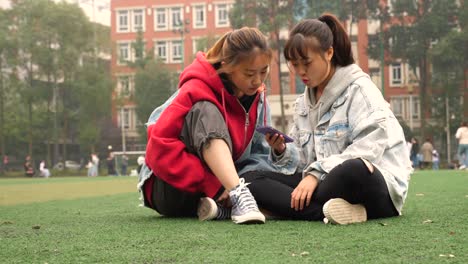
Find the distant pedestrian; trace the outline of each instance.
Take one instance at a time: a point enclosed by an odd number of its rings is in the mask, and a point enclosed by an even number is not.
[[[435,149],[433,149],[432,154],[432,166],[433,170],[439,170],[439,161],[440,163],[439,155],[438,151]]]
[[[98,156],[94,153],[92,153],[88,162],[86,166],[88,169],[88,176],[93,177],[94,177],[98,176],[99,160]]]
[[[138,165],[137,170],[138,174],[140,173],[141,169],[145,162],[145,157],[142,155],[140,155],[137,159],[137,163]]]
[[[8,169],[9,159],[8,155],[4,155],[3,158],[3,163],[2,161],[3,166],[3,170],[5,173]]]
[[[432,144],[429,138],[426,138],[426,139],[422,146],[421,147],[422,161],[421,168],[424,169],[429,168],[431,167],[432,159],[432,153],[434,149]]]
[[[419,151],[419,144],[417,139],[413,137],[411,140],[410,158],[411,161],[414,169],[419,168],[420,163],[418,155]]]
[[[466,122],[462,122],[461,126],[457,129],[455,136],[459,141],[458,150],[458,157],[460,165],[459,169],[464,169],[468,168],[468,123]]]
[[[125,176],[127,175],[128,159],[128,158],[124,153],[121,158],[121,175]]]
[[[117,176],[116,170],[115,167],[115,162],[114,155],[111,151],[107,159],[107,165],[108,175],[113,176]]]
[[[34,175],[34,169],[31,157],[28,155],[27,157],[26,155],[25,161],[23,165],[25,173],[26,176],[33,177]]]
[[[91,159],[89,159],[87,164],[86,165],[87,171],[87,175],[88,177],[92,177],[96,175],[93,175],[93,171],[94,165]]]
[[[48,178],[52,175],[51,174],[48,168],[47,168],[45,160],[43,160],[40,162],[39,169],[41,178],[42,177]]]

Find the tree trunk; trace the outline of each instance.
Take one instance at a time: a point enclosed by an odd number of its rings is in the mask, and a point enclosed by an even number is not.
[[[4,107],[4,89],[3,74],[2,72],[3,68],[2,59],[0,55],[0,149],[1,155],[0,160],[3,161],[3,157],[7,154],[5,152],[5,148],[4,123],[4,112],[5,114]],[[2,164],[0,167],[1,168],[0,173],[1,174],[3,174],[4,169]]]

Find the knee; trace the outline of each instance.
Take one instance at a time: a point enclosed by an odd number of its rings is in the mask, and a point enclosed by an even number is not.
[[[342,164],[348,169],[357,169],[366,168],[366,169],[371,175],[374,171],[374,167],[372,163],[367,160],[363,158],[356,158],[354,159],[347,160]]]
[[[368,169],[368,171],[372,174],[374,171],[374,167],[372,163],[365,159],[361,158],[360,158],[364,163]]]

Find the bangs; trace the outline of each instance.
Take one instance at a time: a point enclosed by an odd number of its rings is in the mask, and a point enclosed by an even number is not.
[[[284,55],[287,61],[298,60],[306,60],[308,57],[308,51],[312,51],[317,52],[320,50],[318,41],[315,40],[315,38],[308,37],[304,37],[304,35],[300,34],[296,34],[290,38],[287,42],[284,49]]]

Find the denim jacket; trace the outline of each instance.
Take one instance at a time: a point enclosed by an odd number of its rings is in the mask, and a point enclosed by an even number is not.
[[[284,174],[292,174],[295,172],[298,159],[294,157],[283,164],[278,165],[273,163],[269,156],[270,152],[270,148],[264,138],[264,135],[256,131],[255,132],[252,138],[241,157],[234,161],[237,172],[240,176],[245,173],[251,171],[271,171],[280,172]],[[267,124],[271,123],[268,104],[264,108],[265,100],[263,94],[259,99],[259,103],[257,109],[257,122],[256,126],[262,126],[265,119]],[[155,123],[163,112],[171,103],[179,93],[178,89],[165,103],[153,110],[146,124],[147,127]],[[142,167],[139,175],[138,188],[140,192],[145,181],[150,178],[153,172],[144,164]]]
[[[334,75],[327,85],[320,99],[316,103],[312,89],[308,88],[295,102],[294,125],[289,133],[296,141],[292,144],[288,144],[287,151],[280,157],[272,157],[276,162],[283,163],[292,157],[299,155],[299,160],[296,164],[298,171],[302,170],[303,174],[312,174],[322,181],[332,169],[346,160],[356,158],[365,159],[373,164],[383,175],[394,205],[400,214],[407,194],[409,176],[412,170],[402,128],[378,89],[368,76],[355,64],[337,68]]]

